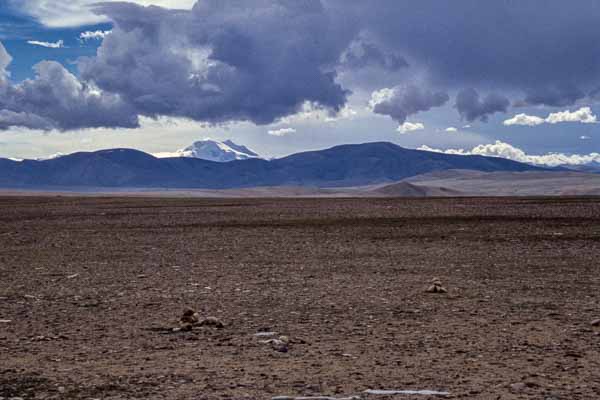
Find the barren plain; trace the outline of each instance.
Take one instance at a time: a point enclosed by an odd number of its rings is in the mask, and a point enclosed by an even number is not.
[[[428,399],[435,395],[365,395],[366,389],[429,390],[448,392],[447,399],[598,399],[600,390],[600,198],[437,198],[221,199],[0,196],[0,398],[47,399],[270,399],[276,396],[361,396],[371,399]],[[179,319],[187,308],[225,324],[223,328],[209,324],[182,327]],[[440,280],[447,293],[428,293],[433,278]]]

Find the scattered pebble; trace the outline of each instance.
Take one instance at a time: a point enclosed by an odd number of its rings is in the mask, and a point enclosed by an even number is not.
[[[289,338],[286,336],[280,336],[280,337],[276,339],[274,339],[276,338],[259,341],[261,342],[259,343],[268,344],[275,350],[279,352],[286,353],[288,352],[289,348]]]
[[[279,333],[272,331],[268,331],[270,332],[259,332],[254,334],[254,336],[259,337],[271,337],[276,335]]]
[[[595,319],[597,320],[593,320],[591,323],[592,326],[600,326],[600,319]]]
[[[182,324],[180,327],[172,328],[172,332],[188,332],[192,330],[193,330],[193,325],[191,324]]]
[[[12,321],[13,320],[7,319],[0,319],[0,323],[11,323]]]
[[[179,320],[179,325],[181,326],[169,329],[170,332],[180,332],[191,331],[196,326],[206,326],[213,327],[221,329],[225,326],[222,321],[215,317],[208,317],[201,320],[199,313],[194,310],[188,307],[183,313]]]
[[[182,325],[193,324],[191,325],[196,324],[200,321],[199,316],[197,312],[190,308],[189,308],[184,311],[184,312],[181,318],[180,317],[180,322]]]
[[[510,388],[513,393],[519,393],[524,391],[527,387],[528,386],[524,383],[520,382],[519,383],[515,383],[510,385]]]
[[[224,328],[225,325],[222,321],[215,317],[207,317],[199,322],[198,325],[201,326],[209,326],[214,327],[219,329]]]

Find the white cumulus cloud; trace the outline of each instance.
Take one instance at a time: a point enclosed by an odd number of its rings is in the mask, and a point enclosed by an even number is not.
[[[403,134],[425,129],[425,128],[424,124],[417,122],[418,123],[405,122],[397,128],[397,131]]]
[[[503,124],[507,126],[517,125],[526,126],[536,126],[545,123],[554,124],[567,122],[590,123],[597,123],[597,118],[593,113],[590,107],[582,107],[578,110],[574,111],[567,110],[553,113],[551,113],[545,118],[524,114],[525,113],[518,114],[511,118],[504,121]]]
[[[568,110],[560,112],[552,113],[546,118],[546,122],[553,124],[564,122],[596,123],[597,121],[596,116],[592,112],[591,107],[583,107],[578,110],[572,112]]]
[[[436,152],[448,154],[467,155],[476,155],[498,157],[509,159],[515,161],[544,166],[575,165],[584,165],[592,163],[600,163],[600,153],[595,152],[582,155],[578,154],[548,153],[541,155],[531,155],[526,153],[521,149],[504,142],[496,141],[492,144],[481,144],[469,150],[461,149],[448,149],[444,150],[432,148],[428,146],[424,145],[418,148],[420,150]]]
[[[89,31],[81,32],[78,38],[82,41],[93,40],[100,40],[102,39],[112,32],[111,30],[104,31],[100,30],[95,30],[97,31]]]
[[[92,25],[103,22],[107,22],[108,18],[93,13],[90,6],[100,1],[96,0],[8,0],[8,4],[23,13],[28,14],[35,18],[42,24],[48,27],[55,28],[74,27],[79,26]],[[196,0],[129,0],[130,3],[134,3],[145,6],[152,5],[175,9],[191,9]],[[105,0],[102,2],[118,2],[121,0]]]
[[[293,128],[282,128],[280,129],[274,130],[270,130],[269,129],[268,134],[274,136],[279,136],[279,137],[288,135],[289,134],[295,133],[297,131]]]
[[[523,113],[516,115],[513,117],[504,121],[503,124],[507,126],[517,125],[526,126],[534,126],[542,124],[546,121],[543,118],[535,116],[528,115]]]
[[[27,41],[27,43],[31,45],[39,46],[49,48],[53,48],[55,49],[60,48],[64,48],[64,42],[63,40],[59,40],[56,42],[48,42],[32,40]]]
[[[458,131],[458,129],[454,127],[449,127],[445,129],[445,131],[450,133],[454,133]]]

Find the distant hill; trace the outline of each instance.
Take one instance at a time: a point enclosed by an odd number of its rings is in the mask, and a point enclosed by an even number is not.
[[[430,188],[443,188],[447,190],[456,191],[469,196],[554,196],[577,195],[600,195],[600,174],[556,170],[544,171],[527,171],[518,173],[509,171],[480,172],[476,171],[459,170],[449,171],[432,172],[408,178],[404,181],[419,186],[426,186]]]
[[[493,157],[453,155],[408,149],[386,142],[343,145],[324,150],[299,153],[279,159],[267,160],[252,158],[227,162],[217,162],[187,157],[157,158],[141,151],[128,149],[114,149],[91,152],[80,152],[53,159],[13,161],[0,158],[0,187],[19,188],[75,188],[79,187],[96,188],[108,187],[117,188],[194,188],[217,189],[258,187],[263,186],[298,186],[335,187],[354,186],[396,182],[408,177],[431,172],[458,169],[488,172],[503,171],[540,171],[545,169],[505,159]]]
[[[592,163],[580,165],[562,165],[561,167],[566,170],[568,170],[589,173],[593,173],[600,174],[600,163],[594,162],[592,162]]]

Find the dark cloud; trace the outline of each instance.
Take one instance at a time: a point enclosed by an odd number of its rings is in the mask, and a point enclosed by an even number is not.
[[[39,63],[36,78],[15,85],[8,82],[5,71],[11,57],[0,47],[0,111],[4,111],[0,127],[15,125],[51,127],[62,130],[101,126],[112,127],[137,127],[137,116],[175,116],[213,123],[244,120],[264,125],[300,110],[306,103],[335,112],[344,106],[351,89],[397,88],[395,96],[372,107],[377,112],[404,122],[407,116],[447,103],[446,93],[460,91],[455,105],[464,119],[485,121],[491,113],[507,111],[509,95],[516,104],[566,106],[582,99],[600,85],[600,43],[597,39],[600,5],[596,0],[577,0],[566,10],[564,0],[526,1],[506,1],[456,0],[451,2],[379,0],[375,2],[336,0],[201,0],[190,10],[168,10],[157,7],[144,7],[123,2],[96,4],[95,11],[113,21],[113,32],[104,39],[96,56],[78,60],[78,79],[56,63]],[[425,82],[427,89],[408,86],[406,82]],[[496,93],[480,99],[477,92]]]
[[[375,113],[389,116],[401,124],[404,123],[407,117],[416,113],[429,110],[432,108],[442,106],[449,100],[449,96],[445,93],[441,92],[436,92],[414,85],[406,85],[408,86],[397,87],[390,89],[384,89],[373,94],[371,101],[371,107]]]
[[[53,122],[38,115],[25,112],[15,112],[4,109],[0,111],[0,130],[6,130],[12,127],[23,127],[31,129],[49,130],[53,128],[54,126]]]
[[[587,95],[580,89],[574,85],[566,83],[557,85],[538,88],[529,90],[523,102],[526,105],[545,105],[557,107],[561,107],[571,105],[583,98]],[[593,94],[589,95],[593,98]]]
[[[506,112],[510,103],[506,97],[496,94],[489,94],[481,100],[478,92],[472,88],[462,90],[457,94],[455,106],[462,118],[470,122],[477,120],[487,122],[489,115],[498,112]]]
[[[472,87],[482,90],[531,93],[544,91],[566,82],[587,92],[600,83],[600,42],[597,38],[600,15],[600,3],[595,0],[579,0],[570,2],[567,8],[563,0],[525,1],[499,1],[457,0],[449,2],[434,0],[405,1],[381,0],[374,2],[350,2],[343,0],[323,0],[334,14],[340,14],[371,34],[379,43],[403,56],[422,73],[426,73],[431,85],[448,90]],[[552,105],[573,103],[575,96],[570,91],[557,91],[558,97],[541,95],[530,98],[542,104]]]
[[[0,129],[7,129],[11,127],[18,126],[34,129],[48,129],[68,130],[95,127],[138,127],[137,114],[114,94],[101,93],[88,85],[80,81],[60,64],[52,61],[44,61],[35,66],[36,77],[17,84],[11,84],[8,80],[0,81]]]
[[[106,37],[96,57],[82,60],[79,65],[83,79],[96,83],[101,89],[117,94],[134,106],[140,114],[152,116],[161,115],[179,116],[215,123],[233,120],[247,120],[259,124],[266,124],[297,111],[307,101],[337,112],[345,103],[349,92],[336,83],[335,65],[352,37],[335,30],[320,2],[316,0],[290,1],[231,1],[209,0],[197,3],[191,11],[170,11],[154,7],[144,7],[120,3],[106,3],[96,7],[96,11],[110,18],[116,23],[112,33]]]
[[[388,52],[380,48],[376,44],[364,39],[359,39],[351,43],[342,56],[341,63],[341,68],[356,69],[360,69],[370,67],[377,67],[389,72],[394,72],[409,66],[405,58],[392,52]]]

